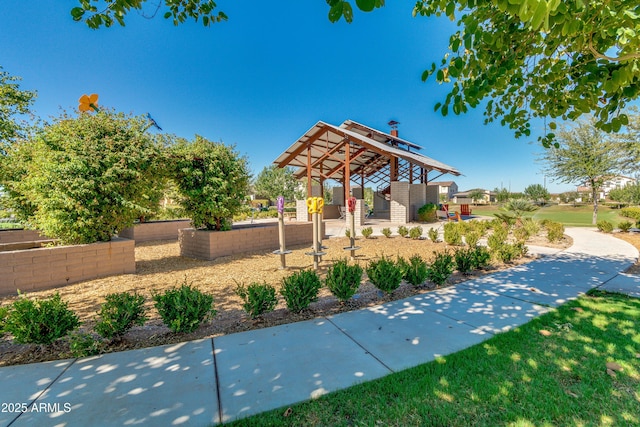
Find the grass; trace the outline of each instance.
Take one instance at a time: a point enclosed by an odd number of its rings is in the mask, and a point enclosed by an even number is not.
[[[592,219],[593,205],[581,205],[577,206],[565,205],[550,205],[524,215],[526,217],[532,217],[537,220],[549,219],[563,223],[566,226],[579,226],[592,227]],[[598,220],[607,220],[616,226],[618,223],[630,219],[622,217],[618,214],[619,210],[604,206],[599,206],[598,213]],[[496,205],[484,206],[472,207],[473,215],[492,216],[498,212],[505,212]]]
[[[636,325],[640,316],[640,300],[621,295],[595,292],[567,304],[512,331],[498,335],[485,342],[426,364],[324,396],[315,400],[292,406],[286,417],[284,408],[237,421],[229,426],[426,426],[609,426],[640,425],[640,331]],[[623,370],[608,374],[607,362],[616,362]]]

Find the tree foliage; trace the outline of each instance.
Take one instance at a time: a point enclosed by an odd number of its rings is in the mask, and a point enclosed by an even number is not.
[[[591,188],[591,198],[593,202],[593,224],[597,224],[598,200],[598,194],[604,183],[612,177],[619,173],[624,166],[620,160],[625,158],[625,145],[617,141],[595,126],[594,122],[580,121],[573,127],[563,127],[558,133],[558,146],[550,148],[543,154],[542,159],[546,164],[545,173],[555,181],[563,183],[585,185]]]
[[[434,64],[423,75],[423,81],[434,75],[439,83],[451,84],[452,88],[444,101],[435,106],[444,115],[451,111],[458,115],[478,106],[482,100],[489,99],[485,108],[486,123],[497,120],[514,130],[517,137],[531,134],[530,119],[536,117],[550,117],[548,132],[541,140],[546,147],[554,140],[555,119],[574,120],[589,112],[596,117],[595,126],[605,131],[617,131],[628,122],[628,117],[620,111],[630,101],[638,97],[640,89],[640,70],[638,66],[640,42],[640,7],[636,0],[572,0],[421,0],[416,3],[413,15],[434,16],[444,15],[457,22],[458,31],[449,38],[449,51],[438,65]]]
[[[246,158],[238,154],[235,149],[220,142],[213,142],[197,135],[191,143],[181,139],[172,150],[173,170],[172,174],[182,198],[182,205],[185,212],[191,219],[194,228],[204,228],[210,230],[221,230],[229,226],[232,216],[239,212],[247,196],[250,178]]]
[[[264,167],[255,179],[253,183],[253,188],[255,193],[260,196],[264,196],[274,201],[280,194],[287,200],[292,200],[304,197],[298,190],[299,181],[294,177],[294,169],[289,167],[281,168],[274,165]]]
[[[24,125],[18,121],[18,116],[30,113],[30,108],[35,100],[36,92],[21,90],[19,84],[20,78],[9,74],[0,66],[0,154],[3,154],[12,141],[19,137],[23,136]]]
[[[50,237],[57,238],[63,243],[76,244],[110,240],[113,234],[133,223],[134,219],[149,212],[151,195],[155,192],[163,175],[160,146],[145,131],[148,125],[146,119],[112,112],[104,108],[95,115],[83,114],[76,118],[64,115],[54,120],[53,124],[39,131],[33,138],[15,143],[2,160],[0,172],[1,183],[8,191],[19,218]]]
[[[539,184],[532,184],[527,186],[524,191],[524,195],[535,203],[541,205],[545,203],[550,199],[550,195],[547,189],[543,185]]]

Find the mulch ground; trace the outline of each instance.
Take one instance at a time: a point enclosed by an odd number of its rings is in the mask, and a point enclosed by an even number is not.
[[[30,293],[29,298],[45,298],[57,292],[82,321],[81,331],[91,332],[98,310],[108,294],[118,292],[136,292],[146,298],[148,320],[144,326],[132,328],[121,341],[106,343],[102,352],[111,352],[205,338],[310,319],[378,304],[430,291],[434,286],[416,287],[405,283],[390,295],[383,295],[364,278],[357,297],[343,305],[325,288],[321,289],[318,301],[300,313],[290,313],[281,299],[275,311],[252,320],[242,309],[242,300],[234,293],[238,284],[268,283],[279,289],[281,280],[295,271],[313,267],[313,258],[304,253],[309,251],[309,246],[288,248],[294,251],[286,258],[288,269],[280,269],[279,256],[263,251],[205,261],[180,257],[178,242],[159,241],[139,244],[135,249],[137,273],[98,279],[65,286],[60,288]],[[185,282],[213,295],[216,316],[192,334],[173,334],[161,321],[152,303],[151,295],[180,285]],[[362,248],[356,252],[356,262],[364,268],[369,261],[385,256],[392,257],[401,256],[407,258],[417,253],[429,262],[436,251],[451,250],[445,243],[434,243],[426,239],[413,240],[396,236],[391,238],[380,237],[369,239],[358,238],[357,245]],[[50,346],[26,345],[16,344],[6,335],[0,342],[0,366],[37,362],[71,357],[68,340],[60,340]],[[347,257],[349,252],[342,249],[350,244],[347,238],[333,238],[324,241],[327,253],[320,265],[319,273],[322,278],[333,261]],[[447,286],[515,265],[497,265],[466,277],[456,272],[447,282]],[[630,242],[640,248],[640,236],[621,236]],[[539,237],[527,242],[533,245],[549,245],[544,238]],[[7,305],[18,297],[0,297],[0,305]],[[572,241],[566,237],[557,247],[569,247]],[[534,258],[527,256],[517,263],[529,262]]]

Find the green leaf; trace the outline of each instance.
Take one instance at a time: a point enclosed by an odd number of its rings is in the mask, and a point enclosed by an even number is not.
[[[71,15],[74,21],[78,21],[81,20],[84,14],[84,9],[80,7],[74,7],[71,11]]]
[[[330,22],[334,23],[339,21],[343,14],[343,6],[344,2],[340,1],[330,8],[328,16]]]
[[[353,10],[351,4],[347,2],[343,3],[343,15],[345,19],[346,22],[351,23],[353,20]]]
[[[356,0],[356,4],[360,10],[365,11],[363,12],[368,12],[372,11],[375,7],[375,0]]]

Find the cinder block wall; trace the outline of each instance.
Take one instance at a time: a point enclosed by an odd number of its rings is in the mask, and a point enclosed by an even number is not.
[[[21,229],[19,230],[0,230],[0,244],[6,243],[10,243],[31,241],[44,240],[48,238],[40,234],[40,232],[33,230],[25,230]]]
[[[179,229],[180,256],[209,260],[224,256],[256,251],[279,250],[278,223],[269,223],[264,225],[239,228],[227,231],[209,231],[189,229]],[[304,244],[310,244],[314,241],[312,233],[313,227],[311,221],[306,223],[289,223],[285,225],[285,241],[287,247]],[[321,229],[321,235],[325,236],[324,222]]]
[[[127,239],[115,238],[111,241],[82,245],[41,248],[18,251],[12,251],[0,252],[0,294],[4,295],[16,293],[18,289],[24,292],[33,291],[111,275],[135,273],[135,241]]]
[[[178,240],[178,230],[184,228],[189,228],[191,225],[190,220],[186,219],[185,220],[163,221],[156,221],[137,224],[132,227],[126,228],[119,233],[119,236],[125,238],[133,240],[137,243],[156,240]]]
[[[417,212],[421,207],[427,203],[427,188],[426,184],[409,184],[410,216],[409,221],[417,220]]]
[[[409,183],[394,181],[391,184],[390,222],[394,223],[405,224],[409,222],[409,209],[410,205],[409,192]]]

